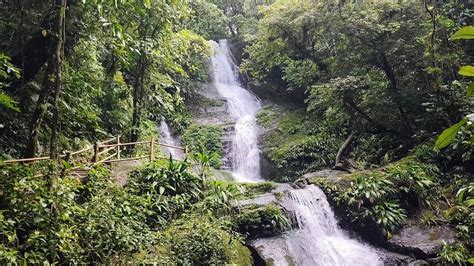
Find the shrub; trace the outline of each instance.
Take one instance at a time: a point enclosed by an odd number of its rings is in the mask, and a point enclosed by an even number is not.
[[[192,153],[203,153],[210,154],[214,153],[218,155],[219,160],[212,160],[212,166],[216,167],[220,167],[220,158],[223,153],[222,134],[222,130],[220,127],[208,125],[191,125],[184,133],[182,137],[183,143],[188,146]]]
[[[304,136],[284,145],[279,148],[272,148],[269,153],[270,160],[276,165],[277,178],[281,181],[292,181],[298,178],[305,173],[326,167],[332,164],[335,157],[337,149],[331,139],[323,136]]]
[[[406,209],[412,209],[419,210],[424,206],[430,206],[432,202],[436,199],[439,194],[435,192],[437,187],[433,180],[433,176],[437,169],[431,168],[427,165],[415,162],[409,162],[406,164],[393,165],[387,169],[387,176],[392,182],[397,191],[396,197]]]
[[[222,226],[214,220],[206,216],[201,217],[189,216],[178,220],[158,236],[160,245],[155,247],[150,251],[145,263],[173,264],[184,265],[222,265],[230,263],[234,260],[238,260],[245,265],[251,265],[252,261],[249,250],[244,247],[240,239],[226,232],[226,228]]]
[[[346,209],[348,217],[352,222],[357,221],[363,225],[375,222],[381,230],[386,236],[390,236],[395,231],[399,228],[406,218],[406,213],[393,198],[393,194],[397,191],[393,188],[393,183],[380,174],[373,173],[367,176],[357,176],[354,183],[343,193],[341,197],[336,198],[337,203]]]
[[[438,255],[443,259],[443,261],[447,263],[452,264],[464,265],[467,260],[469,257],[469,252],[464,245],[460,244],[446,244],[445,242],[442,249]]]

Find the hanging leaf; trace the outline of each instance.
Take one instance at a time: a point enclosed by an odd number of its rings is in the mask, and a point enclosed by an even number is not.
[[[474,95],[474,81],[472,82],[468,85],[467,92],[467,97],[472,97],[470,96]]]
[[[450,39],[452,40],[469,39],[474,39],[474,26],[465,26],[467,27],[463,27],[457,31],[452,35]]]
[[[465,76],[474,77],[474,66],[469,65],[467,66],[462,66],[459,71],[459,74]]]
[[[453,142],[456,136],[456,135],[463,125],[467,123],[468,119],[465,118],[461,120],[461,121],[447,129],[446,128],[438,138],[435,144],[435,149],[439,150],[444,148]]]
[[[143,5],[144,3],[145,8],[151,8],[151,0],[143,0]]]
[[[20,110],[18,106],[18,103],[15,101],[9,96],[2,91],[0,91],[0,106],[3,106],[9,109],[13,110],[17,112],[20,112]]]

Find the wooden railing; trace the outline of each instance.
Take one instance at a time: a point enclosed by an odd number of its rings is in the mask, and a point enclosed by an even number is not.
[[[86,159],[84,162],[97,164],[104,163],[139,160],[148,158],[151,161],[158,158],[167,158],[165,157],[159,157],[155,158],[155,147],[156,145],[182,151],[185,159],[188,155],[188,148],[171,145],[158,142],[153,138],[148,141],[144,141],[121,143],[121,138],[118,136],[95,144],[91,147],[88,147],[78,151],[72,152],[67,151],[59,157],[70,162],[75,162]],[[138,145],[148,145],[148,153],[143,156],[139,156],[124,158],[122,158],[122,151],[131,147],[134,147]],[[49,157],[38,157],[34,158],[16,159],[3,161],[3,163],[11,164],[12,163],[31,163],[39,161],[52,159]],[[84,156],[84,153],[91,151],[93,152],[92,158],[88,158]],[[173,158],[174,160],[178,160],[177,158]]]

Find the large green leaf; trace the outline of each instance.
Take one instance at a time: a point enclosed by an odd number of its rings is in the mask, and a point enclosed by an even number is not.
[[[438,138],[435,144],[435,149],[439,150],[446,147],[447,146],[452,143],[456,136],[456,135],[462,126],[467,123],[468,119],[464,118],[464,119],[445,130],[442,133]]]
[[[474,39],[474,26],[465,26],[467,27],[463,27],[457,31],[452,35],[450,39],[452,40],[469,39]]]
[[[468,65],[466,66],[462,66],[459,71],[459,75],[460,74],[464,76],[474,77],[474,66]]]

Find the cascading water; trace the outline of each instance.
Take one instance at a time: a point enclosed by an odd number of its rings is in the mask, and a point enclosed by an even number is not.
[[[273,258],[273,265],[287,265],[291,264],[304,265],[381,265],[382,261],[374,249],[354,239],[350,239],[339,227],[324,193],[317,187],[312,185],[303,189],[291,190],[289,195],[283,199],[282,205],[287,209],[295,214],[299,228],[285,233],[283,238],[271,238],[256,240],[257,245],[263,246],[262,252]],[[236,120],[231,153],[234,180],[241,182],[256,182],[261,181],[259,152],[257,138],[257,130],[256,115],[261,107],[258,98],[243,87],[239,80],[238,72],[226,40],[222,40],[218,43],[212,42],[214,53],[212,57],[213,69],[213,82],[219,94],[227,100],[230,115]],[[293,258],[290,262],[289,257]]]
[[[177,140],[172,136],[168,125],[164,119],[160,123],[159,127],[160,137],[160,143],[166,144],[174,146],[179,146],[179,144]],[[177,159],[182,159],[183,155],[179,150],[168,147],[164,147],[164,150],[166,154],[166,156],[172,156],[172,158]]]
[[[231,153],[233,176],[236,181],[243,182],[256,182],[261,181],[259,151],[257,137],[257,130],[256,115],[261,107],[260,103],[256,96],[244,88],[239,80],[237,67],[233,60],[227,40],[220,40],[219,43],[213,42],[214,54],[212,57],[213,69],[213,79],[214,85],[221,96],[227,100],[230,115],[236,120],[235,127],[235,132],[232,142],[232,149]]]
[[[283,205],[295,214],[299,229],[288,232],[285,236],[285,240],[288,251],[293,257],[298,265],[384,265],[377,252],[373,248],[354,239],[350,239],[348,235],[338,227],[337,221],[323,191],[314,185],[310,185],[303,189],[292,190],[288,196],[284,199]]]

